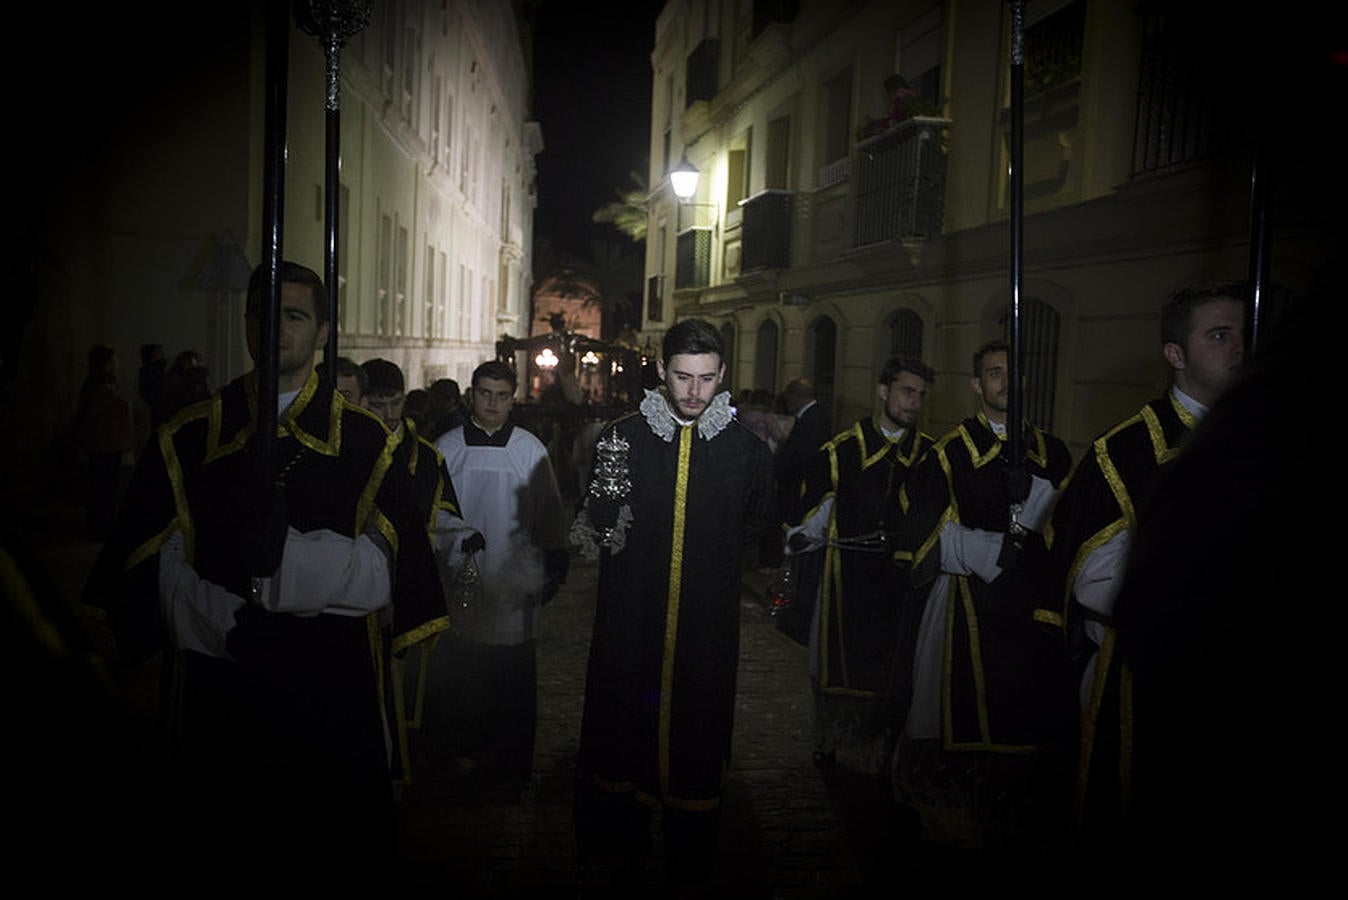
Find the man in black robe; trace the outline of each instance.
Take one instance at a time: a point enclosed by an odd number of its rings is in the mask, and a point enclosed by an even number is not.
[[[271,458],[264,458],[257,432],[258,374],[250,372],[183,412],[151,438],[134,475],[122,517],[85,592],[89,600],[108,611],[123,659],[136,662],[164,650],[166,698],[174,767],[181,774],[179,847],[165,848],[166,857],[192,870],[206,867],[247,884],[264,875],[275,884],[373,887],[389,879],[394,837],[383,631],[388,628],[395,654],[448,626],[432,551],[406,469],[393,464],[395,447],[386,428],[368,412],[350,406],[313,373],[313,354],[326,341],[328,308],[322,280],[308,268],[287,262],[281,265],[277,433]],[[257,269],[250,284],[247,318],[249,351],[259,358],[264,271]]]
[[[841,749],[847,764],[870,773],[884,772],[886,733],[892,718],[887,701],[906,571],[895,564],[892,545],[899,519],[899,488],[933,440],[917,427],[924,395],[934,375],[923,363],[895,358],[886,361],[877,385],[880,413],[860,420],[822,446],[806,466],[800,513],[788,530],[788,552],[794,556],[823,557],[818,589],[818,607],[810,634],[812,680],[815,688],[816,763],[832,765]]]
[[[1133,676],[1121,666],[1115,647],[1114,604],[1131,540],[1156,479],[1181,452],[1193,428],[1234,379],[1244,358],[1245,285],[1221,283],[1183,287],[1168,298],[1161,315],[1161,346],[1172,376],[1172,388],[1099,436],[1079,462],[1057,504],[1047,534],[1052,547],[1055,593],[1035,615],[1037,620],[1061,631],[1080,671],[1080,739],[1073,818],[1077,839],[1094,848],[1114,843],[1128,799],[1132,724],[1131,689],[1120,690]]]
[[[1062,783],[1064,747],[1071,720],[1071,683],[1060,649],[1032,618],[1050,587],[1046,550],[1041,533],[1071,463],[1064,441],[1024,421],[1025,467],[1032,485],[1014,524],[1011,516],[1008,449],[1009,347],[997,340],[974,353],[972,385],[980,410],[937,441],[903,484],[897,558],[910,563],[913,587],[923,592],[916,629],[904,628],[906,642],[897,665],[911,665],[913,688],[893,763],[897,800],[918,810],[929,840],[965,846],[1018,852],[1046,841]]]
[[[590,651],[578,768],[575,820],[583,876],[608,867],[622,881],[638,878],[650,844],[649,813],[658,807],[671,879],[681,885],[706,883],[715,865],[718,816],[731,747],[739,639],[742,552],[756,537],[771,491],[771,462],[766,444],[734,420],[727,392],[717,392],[724,370],[720,332],[704,320],[684,320],[665,333],[659,370],[664,388],[647,392],[639,410],[607,426],[597,441],[594,475],[571,533],[583,554],[600,559],[597,605]]]

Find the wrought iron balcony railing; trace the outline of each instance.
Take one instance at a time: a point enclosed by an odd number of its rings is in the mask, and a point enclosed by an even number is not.
[[[792,192],[781,190],[765,190],[740,202],[742,217],[742,242],[741,273],[762,269],[787,269],[791,263],[792,217],[794,196]]]
[[[952,120],[933,117],[912,117],[885,132],[858,143],[855,149],[856,196],[855,247],[888,240],[931,237],[941,233],[947,156],[947,130]]]

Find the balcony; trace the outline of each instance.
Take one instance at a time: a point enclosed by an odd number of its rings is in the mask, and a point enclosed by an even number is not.
[[[854,246],[858,247],[894,239],[920,239],[939,235],[942,227],[946,163],[947,130],[952,120],[932,117],[913,117],[880,134],[858,143],[855,148],[856,206]]]
[[[713,229],[705,227],[692,227],[678,234],[676,245],[675,288],[706,288],[709,282]]]
[[[794,196],[792,192],[780,190],[765,190],[740,202],[742,213],[742,251],[740,271],[744,273],[762,269],[787,269],[791,263],[792,216]]]
[[[715,96],[719,87],[718,71],[720,44],[717,38],[703,38],[686,59],[685,83],[686,95],[685,108],[690,107],[698,101],[711,101]]]

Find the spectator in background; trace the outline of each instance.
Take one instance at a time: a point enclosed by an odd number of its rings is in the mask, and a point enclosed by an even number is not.
[[[775,527],[763,535],[760,547],[760,564],[770,566],[781,565],[783,557],[783,543],[786,526],[799,518],[799,504],[806,465],[823,443],[831,437],[831,423],[828,415],[817,400],[813,386],[808,379],[798,378],[789,382],[783,394],[787,413],[795,420],[774,454],[774,470],[776,482],[776,506],[773,516]]]
[[[119,391],[116,378],[117,356],[112,347],[96,344],[88,353],[88,371],[79,396],[74,431],[88,463],[89,479],[86,500],[85,535],[90,540],[101,541],[107,538],[115,518],[119,478],[124,455],[134,448],[134,423],[131,403]]]
[[[442,378],[433,382],[428,389],[427,427],[423,431],[423,435],[432,442],[448,431],[463,424],[464,414],[460,386],[454,379]]]
[[[142,447],[151,430],[160,420],[158,416],[162,399],[163,381],[166,373],[167,363],[162,343],[147,343],[140,346],[140,355],[141,363],[138,375],[138,395],[140,402],[134,409],[136,424],[136,447]]]
[[[342,395],[349,404],[363,408],[369,387],[368,377],[364,369],[349,357],[339,356],[336,361],[335,390]],[[326,361],[316,366],[320,379],[325,377]]]
[[[424,435],[429,408],[429,392],[424,389],[418,388],[407,392],[404,404],[404,417],[411,420],[416,426],[419,433]]]
[[[163,380],[159,418],[155,425],[166,421],[183,408],[210,396],[209,375],[198,352],[190,349],[178,353]]]

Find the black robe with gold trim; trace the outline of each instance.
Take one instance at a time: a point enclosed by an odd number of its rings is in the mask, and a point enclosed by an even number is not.
[[[571,534],[584,551],[599,552],[600,566],[597,606],[590,649],[578,769],[590,786],[683,810],[710,810],[718,808],[731,749],[739,642],[742,564],[746,548],[755,545],[772,490],[772,462],[767,444],[730,417],[727,394],[720,394],[696,423],[682,427],[670,416],[664,396],[649,392],[642,411],[611,423],[599,437],[594,479]]]
[[[1170,393],[1151,401],[1097,438],[1078,464],[1057,503],[1048,532],[1056,593],[1034,615],[1039,622],[1061,631],[1065,645],[1081,666],[1092,665],[1091,691],[1081,709],[1080,736],[1075,811],[1077,827],[1110,830],[1117,826],[1129,780],[1132,715],[1128,698],[1131,676],[1115,653],[1115,630],[1113,620],[1090,611],[1075,601],[1073,591],[1077,576],[1091,554],[1119,534],[1135,532],[1139,515],[1160,473],[1177,457],[1196,420]],[[1083,636],[1086,618],[1098,622],[1102,638],[1096,653]],[[1093,810],[1089,815],[1096,825],[1088,825],[1087,797]]]
[[[945,599],[944,652],[940,675],[941,737],[944,750],[1020,753],[1043,748],[1059,740],[1070,723],[1070,680],[1057,648],[1033,620],[1033,613],[1050,590],[1047,552],[1041,535],[1030,534],[1016,564],[989,584],[975,575],[950,575]],[[903,509],[896,558],[910,560],[913,583],[916,588],[931,585],[941,571],[940,535],[947,522],[1004,534],[1010,525],[1007,442],[994,433],[981,412],[938,440],[907,479],[900,493]],[[1025,442],[1027,471],[1060,489],[1072,463],[1063,440],[1028,425]]]
[[[910,470],[934,440],[916,428],[910,428],[895,442],[884,437],[869,416],[824,444],[807,465],[801,503],[806,521],[829,497],[833,499],[819,592],[818,686],[821,693],[866,698],[889,689],[891,678],[890,668],[895,647],[905,572],[895,564],[890,543],[898,529],[899,491]],[[885,537],[866,546],[846,547],[846,542],[881,535]]]
[[[356,819],[365,810],[380,816],[391,810],[384,682],[386,671],[382,619],[388,623],[394,653],[448,627],[430,541],[406,471],[393,464],[396,440],[374,416],[348,404],[312,374],[278,424],[275,459],[283,467],[288,525],[301,532],[325,529],[353,538],[365,533],[377,534],[391,551],[392,606],[367,616],[265,614],[270,652],[244,662],[169,648],[158,595],[158,553],[173,531],[183,533],[187,561],[201,578],[247,598],[251,575],[240,558],[239,539],[252,524],[244,499],[257,481],[245,447],[256,430],[256,377],[252,372],[176,415],[150,440],[130,483],[115,538],[105,546],[85,599],[107,610],[123,659],[143,660],[162,648],[172,669],[169,720],[175,727],[178,763],[190,782],[199,815],[214,815],[211,804],[248,803],[252,815],[295,817],[314,828],[369,827]],[[325,846],[315,835],[291,835],[294,847],[309,841]]]

